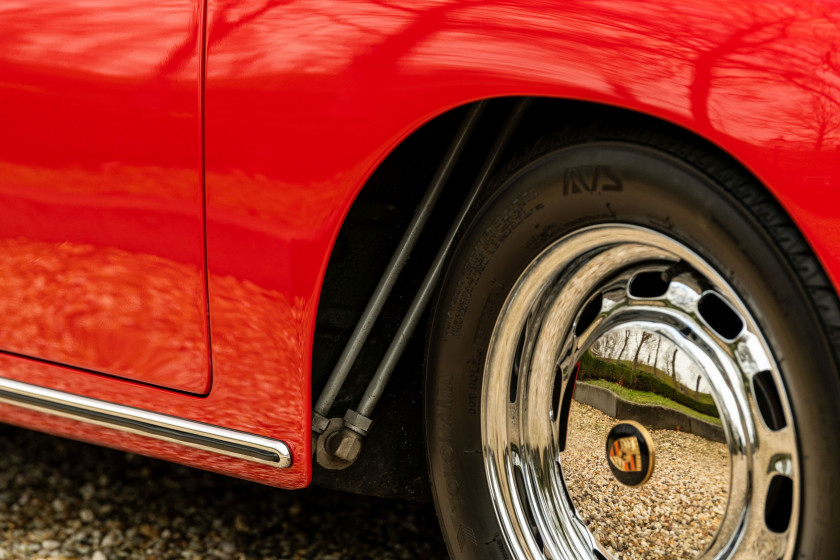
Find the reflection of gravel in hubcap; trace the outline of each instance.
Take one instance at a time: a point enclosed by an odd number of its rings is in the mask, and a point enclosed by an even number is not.
[[[560,239],[538,256],[518,279],[497,321],[488,353],[482,397],[482,436],[486,470],[495,508],[507,542],[517,558],[669,558],[790,557],[795,535],[799,496],[795,432],[778,368],[754,319],[727,282],[699,256],[669,237],[634,225],[590,227]],[[629,414],[652,429],[655,444],[662,447],[653,477],[643,488],[625,488],[612,478],[604,460],[604,441],[617,416],[627,419]],[[649,339],[676,351],[670,368],[640,359],[642,345]],[[622,398],[622,391],[638,385],[659,400],[655,407],[634,404]],[[640,341],[633,357],[615,349],[623,333],[625,345],[633,335]],[[582,400],[584,384],[590,399],[608,416],[571,400]],[[711,506],[699,515],[693,500]],[[593,451],[599,456],[597,466],[588,459]],[[703,421],[694,408],[710,414]],[[705,448],[709,455],[690,451]]]
[[[575,435],[570,435],[566,449],[563,453],[564,477],[579,516],[599,543],[623,558],[650,558],[689,559],[697,557],[716,534],[726,507],[729,482],[729,455],[725,444],[710,441],[696,435],[668,430],[655,430],[650,433],[657,448],[657,464],[655,474],[641,490],[616,484],[603,458],[603,451],[590,444],[592,440],[609,431],[615,420],[593,408],[573,401],[571,416],[575,422]],[[719,468],[721,464],[728,465],[724,471]]]

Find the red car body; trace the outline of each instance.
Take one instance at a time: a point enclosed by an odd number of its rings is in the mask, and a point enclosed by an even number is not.
[[[305,487],[311,479],[310,368],[319,295],[332,248],[347,213],[368,178],[395,147],[436,116],[479,99],[513,96],[582,100],[638,112],[676,124],[728,152],[768,187],[802,231],[837,289],[840,285],[840,94],[840,6],[818,0],[645,2],[636,0],[482,1],[171,0],[167,2],[0,1],[0,287],[0,373],[6,379],[282,441],[288,445],[293,464],[283,469],[4,402],[0,407],[0,420],[288,488]]]

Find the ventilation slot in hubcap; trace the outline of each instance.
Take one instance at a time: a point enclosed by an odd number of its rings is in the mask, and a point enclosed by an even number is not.
[[[510,382],[509,395],[509,401],[515,404],[517,396],[519,374],[523,353],[526,333],[526,329],[523,328],[517,345]]]
[[[525,487],[524,479],[520,467],[517,466],[514,470],[515,474],[516,485],[520,503],[524,506],[525,513],[533,536],[538,548],[543,549],[543,542],[538,530]]]
[[[639,298],[650,298],[661,297],[667,292],[670,282],[666,280],[662,271],[650,271],[648,272],[641,272],[633,277],[628,288],[629,293],[632,297]]]
[[[787,426],[782,405],[777,388],[770,371],[762,371],[754,376],[752,381],[756,400],[760,413],[765,424],[770,431],[778,431]]]
[[[765,509],[765,521],[768,528],[772,531],[778,533],[784,533],[788,528],[791,518],[793,499],[793,481],[786,476],[776,475],[771,481],[768,491]]]
[[[560,407],[559,414],[558,425],[558,450],[561,452],[565,450],[568,430],[568,425],[571,403],[574,393],[577,379],[580,369],[579,362],[575,367],[575,372],[569,377],[563,397],[562,408],[560,405],[560,389],[562,385],[562,373],[559,368],[555,374],[552,415],[556,418],[558,417],[558,407]]]
[[[722,337],[728,340],[734,340],[743,330],[744,324],[742,320],[739,316],[720,296],[713,292],[707,292],[701,298],[698,303],[698,311],[707,324],[718,334]]]
[[[575,327],[575,332],[576,336],[580,336],[594,321],[597,317],[602,307],[602,297],[599,293],[593,299],[588,302],[581,312]]]

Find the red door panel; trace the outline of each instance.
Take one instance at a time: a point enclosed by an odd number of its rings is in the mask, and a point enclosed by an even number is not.
[[[60,0],[0,3],[0,129],[0,348],[4,351],[193,393],[206,393],[210,382],[202,214],[200,61],[202,8],[200,0],[67,2]]]

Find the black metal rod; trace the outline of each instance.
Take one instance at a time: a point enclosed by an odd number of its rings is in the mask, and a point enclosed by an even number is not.
[[[387,351],[366,390],[356,410],[362,416],[369,417],[373,411],[386,386],[405,347],[434,291],[436,285],[442,273],[445,262],[456,237],[487,179],[493,170],[529,104],[527,99],[521,101],[515,106],[503,127],[470,191],[450,229],[410,307]]]
[[[469,137],[488,102],[483,101],[473,105],[464,119],[431,183],[407,228],[346,345],[333,370],[313,409],[313,429],[319,433],[324,430],[316,423],[317,415],[323,417],[327,415],[345,381],[389,295],[436,203]]]

